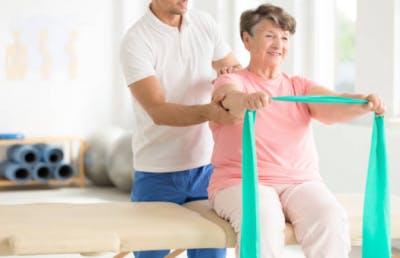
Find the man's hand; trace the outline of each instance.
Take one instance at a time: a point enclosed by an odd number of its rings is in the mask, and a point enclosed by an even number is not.
[[[223,95],[218,95],[213,97],[212,102],[209,104],[210,108],[210,120],[216,123],[220,124],[231,125],[236,124],[241,122],[241,119],[235,116],[230,112],[223,107],[222,104],[223,99],[224,100],[225,96]]]
[[[232,73],[238,71],[242,69],[242,66],[240,65],[235,65],[237,66],[233,66],[227,67],[228,66],[222,67],[217,69],[217,79],[220,75],[225,74]],[[216,79],[215,78],[212,82],[213,85],[214,83]]]
[[[240,65],[237,65],[228,67],[227,66],[219,68],[217,71],[217,74],[218,76],[223,74],[230,73],[238,71],[242,69],[242,66]]]

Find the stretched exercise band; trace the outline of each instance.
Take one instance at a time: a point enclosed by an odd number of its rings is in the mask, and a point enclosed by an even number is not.
[[[375,115],[372,136],[366,187],[365,191],[363,215],[362,258],[390,258],[391,254],[390,233],[390,195],[388,179],[387,163],[385,139],[384,126],[384,116],[376,117]],[[260,258],[259,220],[258,205],[258,190],[257,159],[256,155],[254,129],[256,120],[256,111],[246,111],[243,127],[242,166],[243,187],[242,192],[242,208],[243,214],[242,219],[240,247],[240,258]],[[368,101],[357,99],[332,96],[281,96],[271,98],[277,101],[283,101],[311,103],[350,104],[364,104]]]

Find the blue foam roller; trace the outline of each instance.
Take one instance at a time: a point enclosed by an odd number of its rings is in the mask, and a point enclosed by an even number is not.
[[[76,175],[76,170],[72,165],[64,163],[60,163],[62,164],[59,164],[52,166],[52,177],[58,180],[67,180],[71,178]]]
[[[17,145],[11,145],[7,150],[7,155],[9,160],[25,165],[32,165],[36,164],[39,160],[39,150],[33,146],[24,144],[25,145],[19,144],[15,144]]]
[[[37,144],[33,147],[36,147],[40,152],[40,160],[46,163],[54,165],[54,164],[58,164],[62,162],[64,158],[64,153],[62,149],[58,147],[53,145],[43,144]]]
[[[22,134],[18,133],[1,133],[0,136],[0,140],[4,140],[17,139],[23,139],[26,137]]]
[[[31,176],[33,180],[40,182],[46,182],[52,178],[52,170],[50,166],[49,165],[42,162],[40,162],[31,167],[30,172],[31,170]]]
[[[23,164],[19,164],[14,162],[8,161],[0,163],[0,177],[2,177],[14,182],[21,184],[28,182],[31,178],[29,167]]]

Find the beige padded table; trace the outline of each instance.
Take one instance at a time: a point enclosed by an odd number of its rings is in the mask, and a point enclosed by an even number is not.
[[[0,255],[28,255],[77,253],[86,254],[109,252],[116,253],[115,257],[124,257],[128,252],[142,250],[175,249],[168,257],[174,257],[186,249],[195,248],[235,247],[236,236],[228,222],[221,219],[209,208],[207,201],[196,201],[181,206],[170,203],[160,202],[149,202],[141,203],[119,202],[84,204],[52,203],[40,203],[16,205],[0,205]],[[350,220],[350,232],[353,245],[361,245],[361,239],[363,195],[337,195],[338,199],[347,210]],[[391,200],[392,234],[392,239],[400,239],[400,199],[397,195]],[[286,232],[286,244],[297,244],[291,225],[287,223]]]

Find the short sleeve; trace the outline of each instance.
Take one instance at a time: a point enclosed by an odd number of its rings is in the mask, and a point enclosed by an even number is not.
[[[293,76],[292,79],[292,83],[294,87],[295,95],[307,95],[311,88],[317,85],[318,84],[314,81],[304,77],[298,76]]]
[[[203,18],[207,20],[208,27],[209,33],[211,36],[214,42],[214,50],[213,54],[212,61],[216,61],[221,59],[227,56],[231,51],[231,50],[229,46],[224,40],[222,33],[219,28],[216,22],[215,21],[209,14],[203,13]]]
[[[133,31],[129,31],[125,36],[121,44],[120,54],[120,58],[123,72],[126,80],[127,86],[135,82],[156,74],[153,63],[154,57],[150,48],[139,35],[139,33],[133,33]]]
[[[238,86],[240,90],[243,90],[243,85],[239,75],[236,73],[228,73],[230,74],[225,74],[221,75],[215,80],[214,85],[214,90],[215,90],[223,85],[228,84],[234,84]]]

